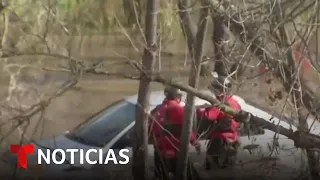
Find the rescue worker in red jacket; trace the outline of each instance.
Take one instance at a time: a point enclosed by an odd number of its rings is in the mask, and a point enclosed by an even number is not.
[[[197,108],[197,116],[200,121],[206,121],[212,124],[212,128],[209,133],[210,139],[209,143],[207,147],[207,154],[205,166],[206,169],[209,170],[214,167],[215,168],[222,168],[231,167],[235,164],[237,152],[237,148],[239,147],[239,135],[238,130],[240,123],[236,121],[236,119],[220,110],[219,107],[213,106],[209,106],[205,107],[201,107]],[[240,105],[232,97],[228,92],[231,87],[231,84],[226,77],[220,76],[215,79],[208,87],[215,95],[219,101],[228,105],[236,111],[240,111],[241,109]]]
[[[155,147],[155,160],[156,170],[155,174],[159,177],[161,175],[171,173],[174,177],[176,170],[176,164],[178,149],[180,146],[180,140],[183,122],[184,111],[184,107],[180,103],[182,95],[181,91],[178,88],[168,87],[164,89],[165,98],[161,104],[151,111],[151,116],[149,124],[151,138],[153,138],[153,143]],[[191,135],[190,142],[198,151],[200,148],[200,144],[196,140],[196,133],[192,131]]]

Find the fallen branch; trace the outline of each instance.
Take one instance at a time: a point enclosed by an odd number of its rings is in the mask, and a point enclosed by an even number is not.
[[[320,149],[320,136],[316,135],[306,132],[295,131],[291,130],[279,125],[277,125],[267,121],[268,120],[255,116],[251,115],[250,123],[254,124],[257,127],[262,127],[269,130],[280,134],[285,136],[294,141],[296,147],[301,148],[310,148]],[[215,98],[210,94],[204,93],[188,85],[183,84],[176,82],[171,79],[167,79],[163,78],[160,74],[150,75],[146,72],[142,70],[141,65],[137,62],[132,62],[133,67],[136,67],[139,71],[143,72],[144,76],[150,79],[151,81],[160,83],[166,86],[170,86],[181,89],[181,90],[194,95],[199,98],[207,101],[213,105],[221,107],[222,111],[223,111],[231,115],[236,116],[238,112],[225,105],[221,103]],[[134,80],[140,80],[141,77],[132,77],[131,75],[127,75],[118,73],[116,74],[109,74],[110,76],[115,75],[113,76],[119,77],[126,78]],[[100,72],[99,74],[104,74]],[[95,72],[90,72],[93,73]]]
[[[282,126],[276,125],[270,122],[269,122],[262,118],[255,116],[251,115],[250,123],[254,124],[254,125],[262,127],[269,130],[280,134],[285,136],[294,141],[296,147],[303,148],[307,147],[310,148],[320,148],[320,136],[312,134],[305,132],[304,133],[297,131],[293,132],[293,131]],[[171,80],[167,80],[158,75],[149,78],[153,81],[160,83],[164,85],[170,86],[181,89],[181,90],[191,94],[209,102],[210,103],[217,106],[221,107],[223,111],[231,115],[237,116],[238,112],[221,103],[216,99],[212,97],[212,95],[205,93],[201,92],[198,90],[187,85],[175,82]]]

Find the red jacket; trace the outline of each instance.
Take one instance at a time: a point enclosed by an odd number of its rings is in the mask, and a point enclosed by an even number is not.
[[[234,99],[233,99],[232,95],[228,95],[220,94],[222,95],[217,95],[216,98],[223,103],[227,103],[230,107],[237,111],[240,111],[241,109],[241,107],[238,102]]]
[[[219,107],[209,106],[211,107],[201,108],[197,109],[197,115],[200,119],[201,120],[206,119],[212,121],[223,121],[227,118],[230,118],[231,123],[230,124],[230,130],[226,131],[215,131],[211,132],[210,136],[213,137],[222,138],[226,141],[231,142],[237,141],[239,137],[238,129],[240,125],[233,117],[225,113],[218,108]],[[217,98],[218,99],[222,102],[226,102],[229,106],[238,111],[242,108],[240,106],[231,96],[225,95],[227,96],[222,95],[218,95]]]
[[[180,132],[174,133],[172,129],[177,130],[181,132],[183,123],[184,110],[184,106],[180,105],[177,101],[173,100],[167,100],[165,99],[162,104],[157,106],[154,110],[151,111],[151,116],[149,124],[149,130],[151,136],[154,136],[156,145],[158,146],[161,155],[165,157],[172,158],[176,157],[178,149],[180,145],[179,140],[180,142]],[[192,145],[196,140],[196,133],[192,131],[190,141]],[[168,127],[167,129],[165,123],[169,126],[173,125],[170,133]]]

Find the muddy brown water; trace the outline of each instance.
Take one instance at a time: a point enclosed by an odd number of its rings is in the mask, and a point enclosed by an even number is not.
[[[71,129],[78,124],[85,120],[92,114],[107,106],[107,105],[126,96],[136,94],[138,90],[138,82],[136,81],[98,75],[88,75],[83,75],[78,85],[60,97],[54,99],[46,110],[43,121],[39,125],[37,118],[33,118],[27,130],[26,137],[38,139],[41,137],[49,137]],[[61,69],[61,65],[65,66],[69,65],[64,60],[43,56],[24,56],[9,59],[10,65],[16,64],[9,68],[10,72],[17,72],[20,68],[16,65],[26,65],[30,66],[21,70],[21,74],[15,79],[19,81],[18,86],[26,92],[18,91],[13,91],[13,98],[16,102],[16,107],[22,104],[30,106],[35,103],[40,94],[50,94],[56,91],[61,84],[70,78],[70,73],[64,72],[48,71],[48,69]],[[90,37],[72,37],[73,44],[72,57],[76,59],[81,60],[88,64],[103,60],[103,64],[99,69],[105,72],[123,72],[133,74],[137,74],[135,68],[123,62],[129,60],[141,61],[141,52],[135,50],[129,40],[122,36],[92,36]],[[185,76],[187,68],[182,72],[185,66],[185,59],[184,50],[181,42],[177,42],[178,45],[171,44],[167,51],[169,55],[163,55],[161,67],[172,73],[166,73],[167,76],[181,77]],[[10,82],[10,77],[8,73],[5,69],[5,64],[1,64],[0,83],[0,100],[3,101],[8,97],[8,86]],[[7,138],[8,142],[19,142],[18,133],[13,133],[11,138]],[[153,83],[152,90],[161,89],[162,85]],[[176,57],[170,56],[171,52],[176,52]],[[47,68],[47,71],[40,70],[41,66]],[[136,43],[142,50],[140,43]],[[179,68],[179,73],[174,70]],[[9,132],[10,128],[4,131]],[[4,103],[5,107],[9,103]],[[62,38],[61,44],[64,43]],[[155,66],[159,67],[159,63]],[[5,111],[8,109],[1,109]]]
[[[133,80],[115,78],[99,75],[85,74],[81,79],[78,85],[60,97],[53,100],[45,112],[44,119],[39,126],[36,117],[31,121],[26,134],[29,138],[39,139],[41,137],[49,137],[61,133],[72,128],[83,121],[92,114],[107,106],[109,104],[126,96],[136,94],[138,90],[138,82]],[[73,44],[72,56],[83,61],[88,64],[102,60],[104,61],[103,66],[99,68],[101,71],[110,72],[123,72],[133,74],[137,74],[136,69],[129,64],[125,63],[128,59],[137,61],[141,60],[141,51],[136,51],[132,46],[128,39],[122,36],[103,37],[99,36],[93,36],[89,37],[74,37]],[[15,96],[19,96],[19,103],[31,105],[37,97],[37,93],[29,89],[36,89],[38,93],[51,92],[57,89],[58,85],[70,78],[70,74],[66,72],[47,71],[43,71],[39,69],[30,68],[20,75],[21,84],[30,92],[26,94],[22,94],[17,92]],[[162,74],[167,77],[173,77],[187,84],[187,78],[190,62],[185,54],[186,50],[184,41],[180,38],[164,47],[161,56],[161,64],[156,63],[156,67],[161,66]],[[267,98],[273,91],[282,90],[281,85],[276,82],[269,84],[265,83],[265,77],[262,76],[257,78],[245,80],[234,89],[235,93],[260,105],[272,111],[279,111],[284,103],[284,100],[272,102]],[[18,57],[10,59],[11,63],[35,65],[36,68],[42,67],[58,69],[61,64],[66,66],[66,62],[60,59],[45,57],[35,60],[35,57]],[[0,78],[0,96],[3,101],[8,95],[8,85],[10,81],[8,74],[2,71]],[[206,39],[205,54],[212,55],[210,39]],[[200,83],[201,88],[205,88],[211,77],[202,77]],[[153,83],[152,90],[158,90],[163,88],[162,84]],[[7,140],[11,142],[18,142],[17,133],[13,133],[12,137]],[[257,71],[248,71],[246,76],[253,76]],[[141,50],[142,46],[136,43]]]

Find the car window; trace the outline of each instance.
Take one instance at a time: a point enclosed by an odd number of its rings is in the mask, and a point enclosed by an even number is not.
[[[93,117],[87,122],[79,126],[72,131],[71,135],[89,144],[94,144],[94,145],[102,147],[112,139],[126,127],[132,122],[134,121],[135,117],[135,105],[123,100],[113,104]]]
[[[134,126],[129,130],[110,148],[113,149],[122,149],[128,147],[132,147],[133,143],[132,145],[133,140]]]

